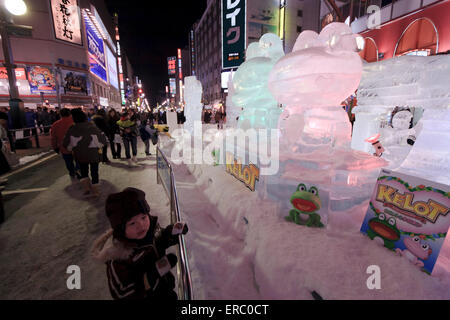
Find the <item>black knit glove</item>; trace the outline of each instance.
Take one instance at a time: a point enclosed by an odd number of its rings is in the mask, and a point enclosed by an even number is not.
[[[171,235],[174,236],[182,234],[184,235],[188,232],[188,228],[187,224],[180,222],[178,222],[172,226]]]
[[[160,277],[162,277],[166,274],[177,264],[178,260],[176,255],[171,253],[165,256],[156,262],[155,267],[156,270]]]

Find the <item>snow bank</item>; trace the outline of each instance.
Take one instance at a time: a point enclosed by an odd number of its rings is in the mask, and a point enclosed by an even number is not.
[[[368,204],[367,202],[347,213],[345,219],[331,215],[328,230],[311,229],[286,222],[280,217],[289,213],[280,211],[274,202],[263,200],[225,172],[225,168],[202,165],[176,166],[176,176],[181,208],[184,217],[190,224],[190,232],[186,238],[194,283],[195,297],[201,299],[312,299],[311,292],[315,290],[325,299],[450,299],[450,241],[447,239],[432,276],[423,273],[409,262],[378,245],[359,232]],[[366,283],[369,276],[366,271],[370,265],[378,265],[381,269],[381,290],[368,290]]]

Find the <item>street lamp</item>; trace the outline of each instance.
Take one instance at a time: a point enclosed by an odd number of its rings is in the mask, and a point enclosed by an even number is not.
[[[4,4],[6,8],[11,14],[16,15],[24,15],[27,11],[27,7],[23,0],[5,0],[4,3]]]
[[[0,32],[5,63],[4,64],[4,68],[6,66],[10,90],[10,100],[11,114],[14,128],[22,128],[25,123],[23,106],[23,102],[19,98],[19,94],[18,90],[12,51],[8,30],[8,26],[15,26],[11,21],[11,15],[22,15],[26,13],[27,7],[23,0],[4,0],[0,8]]]

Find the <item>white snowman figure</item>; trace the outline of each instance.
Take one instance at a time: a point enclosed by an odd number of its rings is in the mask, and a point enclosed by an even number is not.
[[[385,147],[394,146],[404,146],[408,145],[408,139],[415,136],[416,132],[414,128],[410,129],[410,124],[413,117],[412,113],[407,110],[403,110],[395,113],[392,119],[392,127],[384,128],[382,135],[382,142]]]

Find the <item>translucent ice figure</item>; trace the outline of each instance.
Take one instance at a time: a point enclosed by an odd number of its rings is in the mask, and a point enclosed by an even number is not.
[[[300,34],[292,52],[278,61],[269,76],[269,88],[275,98],[286,107],[278,123],[281,132],[280,149],[280,177],[271,178],[268,184],[269,193],[275,192],[279,185],[299,181],[311,183],[329,192],[330,196],[329,202],[331,211],[341,212],[354,207],[367,200],[372,191],[380,168],[386,164],[384,160],[365,153],[351,150],[351,125],[347,114],[340,104],[357,90],[362,73],[362,61],[358,53],[358,35],[353,34],[349,26],[342,23],[333,23],[326,26],[320,34],[310,31],[306,31]]]
[[[269,33],[262,36],[259,42],[250,44],[247,50],[247,55],[246,60],[237,70],[233,80],[233,87],[234,93],[232,97],[233,104],[244,109],[239,116],[238,128],[245,129],[276,128],[281,111],[276,100],[272,96],[267,86],[269,75],[275,64],[284,54],[282,43],[279,37],[274,34]]]
[[[226,100],[226,105],[227,121],[226,126],[232,128],[236,128],[237,126],[238,118],[242,110],[242,108],[234,103],[233,102],[233,97],[235,93],[235,91],[233,86],[232,75],[231,71],[229,77],[228,81],[228,85],[229,91]]]
[[[393,154],[393,147],[385,147],[390,153],[390,168],[394,169],[399,168],[402,172],[446,184],[450,184],[450,92],[448,84],[450,80],[450,55],[437,55],[428,57],[404,56],[365,65],[361,83],[358,89],[358,105],[354,110],[356,114],[356,121],[354,125],[352,147],[355,149],[369,151],[371,147],[363,141],[368,136],[378,133],[380,129],[380,119],[384,118],[395,106],[420,108],[424,110],[423,116],[414,128],[416,132],[416,141],[413,147],[408,149],[408,154],[400,154],[403,148],[396,148],[397,155]]]
[[[201,121],[202,109],[201,96],[202,98],[202,87],[201,82],[197,80],[195,76],[185,77],[185,100],[186,104],[184,114],[185,112],[186,121],[184,124],[184,129],[188,130],[191,133],[193,133],[194,125],[195,121]]]
[[[324,145],[350,145],[351,127],[346,114],[339,105],[357,89],[362,73],[362,63],[357,51],[357,35],[353,34],[349,26],[342,23],[332,23],[325,27],[320,35],[312,31],[306,31],[300,34],[292,52],[281,59],[272,70],[269,80],[269,89],[279,102],[286,106],[285,110],[281,118],[280,127],[283,142],[290,147],[291,151],[300,151],[306,147]]]

